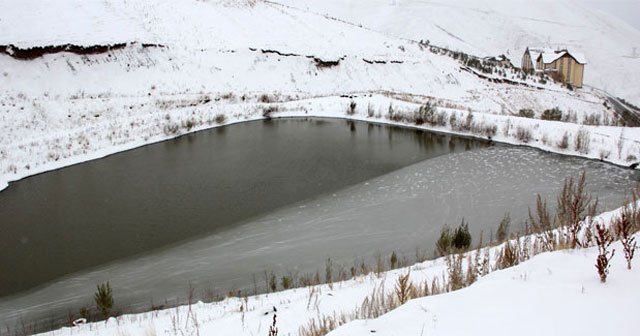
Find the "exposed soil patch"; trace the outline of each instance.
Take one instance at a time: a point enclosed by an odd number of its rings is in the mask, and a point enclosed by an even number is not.
[[[347,57],[345,56],[334,61],[332,60],[323,60],[317,57],[311,56],[306,56],[309,58],[313,58],[315,65],[319,68],[328,68],[336,66],[338,66],[341,60],[343,60]]]
[[[21,60],[32,60],[48,54],[52,54],[64,52],[68,52],[80,55],[89,55],[105,53],[110,51],[122,49],[130,45],[136,44],[138,43],[116,43],[118,44],[105,45],[82,46],[71,44],[44,46],[43,47],[21,48],[12,45],[0,45],[0,54],[5,54],[13,58]],[[156,44],[141,44],[142,48],[157,47],[162,47],[162,45]]]

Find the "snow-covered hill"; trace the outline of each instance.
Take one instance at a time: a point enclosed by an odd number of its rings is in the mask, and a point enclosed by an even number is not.
[[[546,109],[557,107],[581,122],[587,115],[612,120],[612,112],[604,107],[605,98],[593,89],[570,91],[555,84],[540,82],[538,78],[522,79],[511,69],[496,69],[488,80],[441,50],[402,37],[431,39],[432,43],[479,53],[498,51],[500,43],[488,44],[491,48],[465,47],[450,34],[423,36],[416,19],[438,22],[430,9],[420,2],[396,1],[394,6],[385,1],[350,2],[344,7],[338,1],[281,3],[267,1],[125,0],[96,1],[64,0],[52,2],[28,1],[4,1],[0,5],[0,45],[12,46],[0,53],[0,185],[40,172],[213,126],[216,114],[225,114],[228,122],[262,118],[265,105],[321,97],[335,97],[334,105],[343,100],[339,96],[361,96],[381,94],[417,103],[436,102],[439,107],[474,113],[515,115],[522,108],[533,109],[538,116]],[[439,20],[449,17],[453,26],[457,22],[476,22],[465,32],[471,41],[486,35],[501,41],[514,32],[504,25],[497,27],[479,25],[483,21],[494,21],[495,11],[486,12],[439,5]],[[71,52],[56,50],[26,59],[15,58],[19,50],[72,44]],[[630,144],[624,155],[609,159],[621,164],[630,164],[626,158],[640,157]],[[116,45],[114,49],[96,53],[81,50],[95,46]],[[343,108],[322,115],[343,116],[347,101]],[[625,137],[635,140],[635,132],[625,132]],[[174,124],[189,126],[175,130]],[[305,115],[307,110],[298,110],[298,115]],[[450,28],[437,24],[451,34]],[[452,31],[457,37],[463,31]]]
[[[605,90],[636,103],[640,103],[640,57],[633,54],[633,47],[640,53],[640,31],[623,21],[578,0],[494,0],[490,1],[458,0],[445,1],[391,0],[342,1],[338,0],[317,1],[307,0],[280,0],[278,2],[338,18],[394,36],[417,40],[428,40],[434,44],[482,56],[492,56],[506,54],[516,66],[520,65],[522,54],[527,46],[542,46],[552,48],[568,48],[584,53],[588,62],[585,71],[585,83]]]

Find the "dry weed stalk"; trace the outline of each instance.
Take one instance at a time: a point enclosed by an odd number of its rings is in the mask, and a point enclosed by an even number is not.
[[[463,258],[461,254],[455,255],[450,255],[446,257],[449,286],[448,287],[450,291],[458,290],[465,287],[464,273],[462,269],[462,260]]]
[[[620,216],[613,221],[613,226],[615,230],[617,236],[620,240],[622,244],[624,255],[627,262],[627,267],[630,271],[631,267],[631,260],[633,259],[635,251],[637,248],[637,243],[634,236],[632,234],[633,227],[630,219],[629,210],[625,207],[622,212]]]
[[[400,275],[396,281],[396,285],[395,290],[396,298],[399,304],[402,305],[412,298],[416,296],[416,289],[410,281],[410,271],[404,275]]]
[[[504,245],[499,254],[496,261],[495,269],[499,270],[511,267],[519,264],[520,260],[520,252],[516,242],[507,241]]]
[[[557,244],[555,234],[553,230],[556,226],[556,222],[550,214],[547,208],[546,200],[543,200],[539,193],[536,198],[536,209],[535,216],[529,208],[529,220],[533,231],[539,234],[536,238],[540,245],[541,250],[543,252],[556,250]]]
[[[594,201],[591,195],[585,190],[586,184],[586,173],[583,171],[577,181],[574,181],[573,177],[566,178],[561,192],[557,199],[557,216],[559,224],[568,228],[569,240],[570,248],[583,247],[578,237],[581,230],[581,224],[584,218],[588,216],[591,217],[595,215],[598,202],[597,197]]]
[[[596,231],[596,235],[595,237],[598,248],[598,255],[596,261],[596,267],[602,283],[605,283],[607,276],[609,272],[610,262],[613,257],[615,253],[615,248],[610,253],[608,250],[609,246],[613,243],[613,239],[608,229],[603,225],[598,222],[595,226]]]
[[[277,336],[278,334],[278,329],[276,325],[276,322],[277,316],[275,313],[273,316],[273,322],[271,326],[269,328],[269,332],[268,336]]]

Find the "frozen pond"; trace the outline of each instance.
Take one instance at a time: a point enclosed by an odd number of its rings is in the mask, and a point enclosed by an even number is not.
[[[492,231],[507,211],[517,227],[538,193],[553,198],[565,178],[586,170],[590,190],[600,198],[601,208],[617,208],[637,178],[634,172],[602,163],[540,152],[532,149],[497,145],[413,130],[337,120],[276,120],[268,122],[251,122],[203,132],[26,179],[0,193],[1,246],[0,273],[5,274],[0,283],[0,326],[64,316],[82,306],[90,306],[95,285],[108,280],[112,284],[117,305],[135,310],[186,298],[189,282],[200,296],[205,291],[224,293],[234,289],[253,293],[255,276],[259,289],[264,287],[263,271],[302,273],[323,269],[327,257],[349,266],[358,258],[370,259],[396,250],[410,259],[418,247],[431,253],[442,224],[457,225],[464,216],[475,233]]]

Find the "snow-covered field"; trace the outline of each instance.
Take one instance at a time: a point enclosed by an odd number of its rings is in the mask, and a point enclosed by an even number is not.
[[[632,286],[640,280],[639,263],[634,259],[632,270],[627,270],[620,243],[611,246],[616,250],[607,283],[601,283],[594,266],[598,249],[592,248],[541,253],[515,267],[493,271],[468,287],[457,291],[415,299],[376,319],[353,319],[353,315],[368,305],[366,300],[376,293],[377,297],[394,296],[399,277],[410,273],[410,281],[417,286],[439,282],[441,287],[448,275],[446,259],[442,258],[379,274],[373,273],[328,285],[314,286],[243,298],[227,298],[221,302],[208,304],[197,302],[192,305],[135,315],[125,315],[105,321],[52,331],[48,335],[267,335],[275,313],[277,318],[278,335],[295,335],[312,320],[332,317],[348,323],[333,331],[330,335],[466,335],[511,335],[515,333],[526,335],[539,335],[544,333],[556,335],[635,335],[637,330],[632,324],[640,292]],[[599,216],[596,221],[608,222],[620,212],[614,211]],[[488,249],[492,266],[501,246]]]

